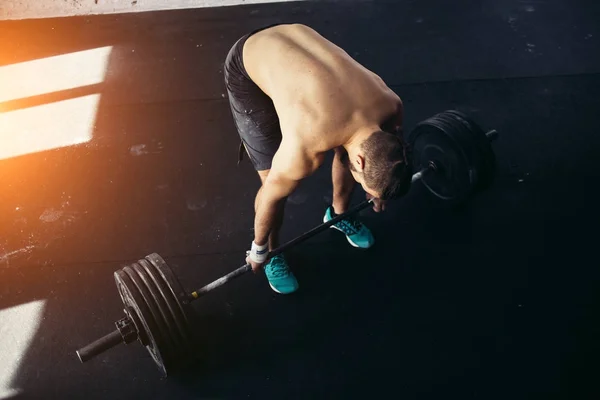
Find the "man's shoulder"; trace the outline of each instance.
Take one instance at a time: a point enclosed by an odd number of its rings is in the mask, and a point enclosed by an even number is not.
[[[292,179],[300,180],[312,174],[322,164],[324,157],[324,153],[317,150],[303,142],[299,137],[285,137],[282,141],[280,146],[274,158],[272,169],[276,169],[280,173],[284,174]]]

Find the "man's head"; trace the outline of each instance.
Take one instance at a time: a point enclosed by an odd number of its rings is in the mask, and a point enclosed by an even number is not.
[[[360,183],[365,191],[375,197],[385,200],[400,197],[406,194],[410,188],[412,176],[412,162],[406,144],[399,136],[378,130],[372,133],[360,144],[354,154],[349,154],[349,166],[355,180]]]

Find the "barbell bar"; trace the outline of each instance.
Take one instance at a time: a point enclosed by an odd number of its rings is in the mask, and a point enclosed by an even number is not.
[[[341,220],[366,208],[375,200],[373,199],[367,199],[344,213],[340,214],[328,221],[321,224],[297,237],[269,252],[267,260],[310,238],[319,233],[327,229]],[[204,295],[218,287],[251,270],[250,264],[245,264],[237,269],[201,288],[193,292],[189,296],[189,301],[192,301]],[[436,167],[433,164],[412,175],[411,183],[417,181],[426,173]]]
[[[113,273],[124,307],[125,317],[115,322],[115,330],[76,351],[77,356],[82,363],[122,343],[128,344],[138,339],[148,350],[163,376],[167,376],[169,371],[177,364],[178,358],[184,357],[191,340],[188,328],[189,323],[190,303],[251,270],[249,263],[190,293],[185,291],[165,261],[155,252]],[[418,171],[412,175],[412,183],[420,180],[433,195],[451,204],[461,203],[478,188],[485,188],[494,175],[495,158],[490,143],[499,136],[495,129],[485,133],[477,124],[464,114],[454,110],[447,110],[419,123],[411,133],[409,140],[411,150],[416,154],[413,158],[413,168]],[[338,222],[370,206],[374,199],[364,201],[345,212],[323,223],[269,252],[267,260],[327,229]]]
[[[271,251],[268,256],[267,260],[287,250],[293,246],[310,238],[349,216],[361,211],[369,206],[375,199],[369,199],[360,203],[346,212],[339,215],[326,222],[325,222]],[[189,296],[189,301],[192,301],[204,295],[218,287],[223,285],[233,279],[249,271],[252,267],[248,264],[246,264],[235,270],[205,286],[193,292]],[[434,161],[429,161],[426,167],[413,174],[411,180],[411,184],[419,180],[426,174],[430,172],[435,172],[439,168]],[[498,135],[497,130],[491,130],[484,134],[489,141],[495,140]]]
[[[129,316],[117,321],[117,327],[114,331],[78,350],[76,352],[81,362],[85,362],[97,355],[124,342],[127,344],[136,339],[131,333],[132,324],[128,323]],[[345,212],[291,240],[283,245],[275,249],[268,254],[267,260],[308,239],[328,228],[341,220],[366,208],[373,202],[373,198],[362,202],[356,206]],[[187,295],[181,304],[188,304],[203,296],[209,292],[246,273],[251,270],[250,264],[246,264],[205,286]],[[422,177],[424,173],[434,168],[433,163],[432,165],[414,174],[411,181],[414,182]]]

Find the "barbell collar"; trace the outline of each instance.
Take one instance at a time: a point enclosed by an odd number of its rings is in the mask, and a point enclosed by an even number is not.
[[[128,344],[138,339],[138,333],[135,325],[131,318],[126,316],[115,323],[116,327],[120,334],[124,344]]]
[[[434,172],[438,169],[437,168],[436,164],[432,161],[430,161],[427,167],[424,168],[416,173],[412,175],[411,183],[413,183],[418,180],[420,179],[426,174],[430,172]]]
[[[132,320],[128,317],[125,317],[115,322],[116,330],[104,336],[76,351],[79,360],[83,363],[108,350],[122,343],[129,344],[138,338],[138,332]]]

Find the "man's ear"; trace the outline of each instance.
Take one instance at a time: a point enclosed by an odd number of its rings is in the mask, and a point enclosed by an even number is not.
[[[363,155],[361,154],[357,154],[355,157],[355,159],[353,161],[358,171],[363,172],[365,165],[365,159]]]

